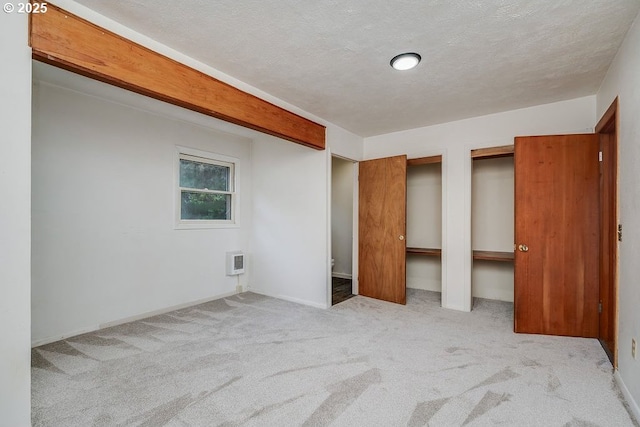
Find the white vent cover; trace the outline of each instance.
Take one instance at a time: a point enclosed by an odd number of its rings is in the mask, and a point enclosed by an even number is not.
[[[230,276],[237,275],[244,273],[245,269],[245,263],[244,254],[240,251],[233,252],[227,252],[226,274]]]

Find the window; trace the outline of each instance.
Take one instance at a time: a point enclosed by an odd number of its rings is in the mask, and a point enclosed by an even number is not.
[[[236,207],[235,176],[237,159],[185,148],[178,146],[177,185],[176,210],[178,228],[205,228],[235,224]]]

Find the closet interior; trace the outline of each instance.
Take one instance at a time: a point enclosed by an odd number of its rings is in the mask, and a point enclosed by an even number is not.
[[[406,268],[407,288],[420,289],[438,292],[442,292],[441,265],[442,225],[442,156],[433,156],[407,160],[407,229]]]
[[[514,146],[507,146],[472,150],[472,185],[471,221],[473,258],[472,279],[472,296],[475,297],[514,302],[514,296]]]

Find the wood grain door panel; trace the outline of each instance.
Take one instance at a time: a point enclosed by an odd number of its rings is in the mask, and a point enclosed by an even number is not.
[[[572,336],[597,337],[599,325],[598,314],[599,278],[599,137],[594,134],[574,135],[519,137],[515,139],[515,261],[514,326],[515,332]],[[518,245],[527,245],[528,251],[520,251]]]
[[[600,266],[600,290],[599,295],[602,311],[600,316],[599,337],[612,362],[616,367],[616,337],[615,328],[617,300],[616,290],[617,258],[617,207],[616,203],[617,197],[617,154],[616,135],[615,131],[612,133],[600,134],[600,149],[603,154],[603,159],[601,163],[600,186],[601,225],[600,248],[601,253]]]
[[[407,160],[405,155],[393,157],[359,162],[359,294],[365,296],[401,304],[406,304],[406,170]]]

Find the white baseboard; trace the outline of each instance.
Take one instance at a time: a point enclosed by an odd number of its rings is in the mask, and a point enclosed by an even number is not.
[[[32,348],[58,341],[79,335],[131,322],[166,313],[215,300],[232,296],[238,293],[234,291],[205,298],[156,310],[154,310],[137,315],[127,317],[89,327],[83,328],[67,333],[44,338],[36,340],[31,343]]]
[[[31,346],[32,348],[47,344],[65,339],[71,337],[81,335],[87,333],[93,332],[99,329],[98,327],[92,326],[90,327],[82,328],[63,334],[44,338],[32,341]]]
[[[347,279],[352,279],[352,274],[346,273],[332,272],[332,277]]]
[[[626,401],[637,422],[640,422],[640,408],[624,382],[617,369],[616,369],[614,373],[614,377],[623,394]]]
[[[259,289],[256,289],[249,287],[248,291],[256,293],[262,295],[295,303],[309,306],[322,309],[330,308],[326,304],[322,304],[311,301],[296,298],[283,295],[278,295],[265,292]]]
[[[438,292],[442,292],[442,282],[438,280],[430,279],[419,278],[413,277],[407,277],[406,282],[406,287],[412,289],[424,290],[429,291]]]

